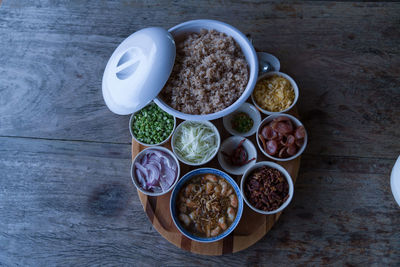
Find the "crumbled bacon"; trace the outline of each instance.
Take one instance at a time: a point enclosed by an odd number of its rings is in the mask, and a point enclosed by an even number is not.
[[[272,211],[277,209],[286,201],[289,196],[289,186],[287,181],[283,174],[279,170],[265,166],[259,168],[252,172],[246,180],[245,185],[245,196],[249,201],[251,205],[258,209],[265,211]]]

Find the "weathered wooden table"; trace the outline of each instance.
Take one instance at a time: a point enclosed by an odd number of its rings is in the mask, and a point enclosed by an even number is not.
[[[245,264],[274,265],[278,264],[395,265],[400,262],[400,209],[395,203],[390,191],[389,174],[395,159],[400,153],[400,3],[327,2],[265,3],[258,1],[128,1],[46,1],[3,1],[0,10],[0,265],[19,265],[42,266],[48,265],[137,264],[163,265],[200,264]],[[198,18],[218,19],[233,25],[253,38],[255,46],[280,58],[283,71],[294,77],[300,87],[299,111],[310,135],[309,145],[304,154],[293,201],[269,234],[252,247],[236,254],[217,257],[200,256],[186,252],[168,243],[154,230],[146,217],[130,179],[130,135],[127,127],[129,118],[112,114],[104,104],[101,92],[102,73],[109,57],[121,41],[131,33],[148,26],[170,27],[184,21]]]

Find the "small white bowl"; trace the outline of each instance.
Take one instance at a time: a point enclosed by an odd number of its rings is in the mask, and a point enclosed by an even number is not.
[[[258,126],[261,121],[261,117],[260,113],[255,106],[252,105],[246,102],[247,103],[242,104],[239,108],[232,113],[228,115],[223,117],[223,123],[224,127],[230,134],[245,137],[253,135],[256,131]],[[233,118],[238,112],[243,112],[247,114],[253,121],[253,125],[251,129],[247,132],[242,133],[237,131],[232,128],[231,121]]]
[[[255,164],[257,160],[257,152],[256,148],[252,142],[248,139],[240,136],[232,136],[225,140],[221,145],[221,147],[218,153],[218,160],[222,168],[226,171],[232,174],[236,175],[240,175],[244,173],[246,169]],[[252,159],[253,157],[256,159],[242,166],[234,166],[229,163],[226,158],[222,153],[222,151],[229,154],[236,148],[243,139],[245,139],[243,146],[246,151],[248,155],[248,159]]]
[[[180,165],[178,160],[174,154],[168,149],[164,147],[158,146],[153,146],[145,149],[138,153],[132,163],[131,168],[131,176],[133,184],[135,185],[137,189],[143,193],[143,194],[151,196],[160,196],[165,194],[172,190],[175,186],[179,179],[180,175]],[[139,160],[146,154],[148,150],[158,150],[166,153],[172,157],[177,165],[177,172],[176,177],[174,182],[167,191],[163,192],[151,192],[146,190],[142,188],[137,180],[135,172],[135,163]]]
[[[183,163],[192,166],[199,166],[207,163],[213,159],[219,150],[221,141],[219,132],[215,125],[209,121],[182,121],[176,128],[171,140],[171,146],[174,153],[179,160]],[[199,163],[195,163],[188,161],[180,156],[175,149],[175,141],[180,131],[183,125],[187,124],[188,123],[204,124],[206,125],[212,129],[216,135],[216,140],[217,146],[215,152],[208,158]]]
[[[173,128],[170,134],[166,139],[159,143],[155,144],[149,144],[142,142],[137,139],[133,133],[132,128],[133,121],[135,114],[136,114],[142,110],[139,110],[131,115],[129,122],[129,130],[132,137],[135,141],[144,146],[150,147],[153,146],[159,146],[165,143],[170,139],[174,132],[176,125],[176,117],[172,115],[171,114],[172,118],[173,116],[174,122]],[[152,102],[148,105],[156,105],[156,104]],[[144,108],[148,106],[147,104]],[[161,110],[164,112],[166,111]]]
[[[278,164],[273,162],[263,161],[265,162],[259,162],[252,166],[247,169],[243,175],[241,179],[240,187],[243,198],[247,205],[253,210],[259,213],[267,215],[278,213],[285,209],[291,201],[293,196],[294,191],[294,187],[292,179],[290,175],[286,170],[285,168]],[[277,209],[272,211],[266,211],[260,210],[251,205],[245,194],[244,190],[245,182],[248,176],[255,170],[263,166],[267,166],[276,169],[282,173],[285,177],[288,183],[289,187],[289,193],[288,191],[289,196],[287,200]]]
[[[297,85],[295,81],[288,75],[284,73],[277,71],[272,71],[266,73],[262,75],[258,78],[257,83],[264,79],[275,75],[280,76],[288,80],[291,84],[294,91],[295,96],[293,102],[288,108],[278,112],[274,112],[266,110],[260,107],[255,100],[253,95],[255,91],[251,94],[251,98],[254,105],[263,113],[267,115],[270,115],[282,113],[289,111],[296,103],[298,99],[299,94],[299,90]]]
[[[265,118],[260,124],[257,130],[256,137],[257,143],[260,150],[264,155],[271,159],[278,161],[289,161],[294,159],[301,155],[304,151],[307,145],[308,140],[308,136],[306,130],[304,126],[298,119],[291,115],[287,114],[274,114],[276,115],[271,115]],[[304,142],[302,146],[297,152],[296,154],[290,157],[286,158],[281,158],[272,156],[265,152],[261,143],[259,137],[260,132],[263,126],[270,122],[274,119],[281,116],[282,116],[290,118],[292,122],[296,127],[299,126],[303,126],[305,130],[305,135]]]

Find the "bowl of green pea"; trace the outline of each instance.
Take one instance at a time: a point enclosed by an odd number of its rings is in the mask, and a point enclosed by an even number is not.
[[[130,132],[134,140],[141,144],[145,146],[154,146],[161,145],[165,143],[169,140],[173,133],[176,125],[176,118],[173,116],[167,113],[160,108],[153,102],[140,110],[132,114],[129,122],[129,126]]]

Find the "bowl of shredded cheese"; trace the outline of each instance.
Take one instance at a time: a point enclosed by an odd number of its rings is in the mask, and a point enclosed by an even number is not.
[[[291,77],[284,73],[276,71],[272,71],[264,74],[259,77],[256,85],[251,97],[254,104],[261,112],[267,115],[276,114],[289,111],[296,103],[298,98],[299,92],[298,87],[294,80]]]

